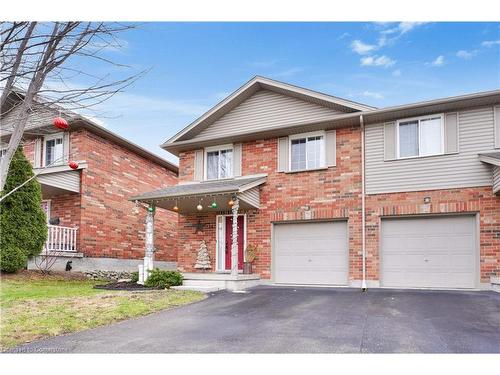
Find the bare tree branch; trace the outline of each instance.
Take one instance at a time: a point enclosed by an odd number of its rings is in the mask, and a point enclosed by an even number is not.
[[[0,22],[0,84],[4,85],[0,101],[0,120],[8,116],[17,116],[6,129],[2,124],[1,130],[8,131],[10,137],[7,149],[0,162],[0,191],[3,187],[13,154],[22,141],[29,118],[36,114],[35,105],[41,101],[44,105],[73,110],[82,109],[86,110],[107,100],[125,89],[147,72],[145,71],[116,79],[109,73],[102,75],[89,72],[89,61],[93,61],[97,64],[107,64],[115,68],[114,73],[122,73],[118,70],[131,68],[112,60],[106,55],[107,51],[120,48],[122,44],[116,34],[135,28],[133,26],[119,23],[67,22],[46,23],[28,22]],[[19,105],[7,104],[11,93],[22,91]],[[84,79],[85,83],[74,84],[76,78]],[[78,67],[79,62],[83,64],[83,68]]]

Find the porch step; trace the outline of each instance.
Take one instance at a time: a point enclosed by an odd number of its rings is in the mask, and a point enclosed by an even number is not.
[[[241,274],[234,276],[229,274],[209,273],[184,273],[183,287],[190,288],[185,290],[198,290],[202,291],[207,290],[211,291],[228,289],[229,290],[243,290],[260,284],[260,278],[258,274],[247,275]]]
[[[184,279],[183,284],[183,286],[194,287],[212,287],[222,289],[224,289],[225,285],[225,281],[223,280],[200,280]]]
[[[184,285],[180,286],[175,286],[171,289],[180,290],[197,291],[205,293],[209,293],[218,291],[224,289],[224,288],[215,287],[207,286],[189,286]]]

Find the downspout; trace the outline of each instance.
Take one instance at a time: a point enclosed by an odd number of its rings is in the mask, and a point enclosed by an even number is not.
[[[362,218],[361,222],[362,228],[362,282],[361,287],[362,291],[367,291],[366,276],[366,237],[365,228],[366,224],[365,203],[365,132],[363,115],[360,115],[361,142],[361,191],[361,204]]]

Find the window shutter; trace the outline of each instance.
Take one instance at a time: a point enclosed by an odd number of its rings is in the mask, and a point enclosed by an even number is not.
[[[69,160],[71,155],[70,154],[70,141],[69,132],[65,132],[63,135],[63,155],[64,159],[63,163],[67,163]]]
[[[494,107],[494,125],[495,133],[494,131],[495,137],[495,148],[500,148],[500,106],[496,106],[498,107]]]
[[[42,139],[39,138],[35,140],[34,153],[34,167],[36,168],[40,168],[42,165]]]
[[[194,181],[202,181],[203,179],[204,165],[204,151],[205,150],[201,149],[195,151],[194,160],[194,173],[193,175]]]
[[[234,177],[241,176],[242,174],[242,144],[240,143],[238,144],[234,144],[233,149],[233,175]]]
[[[279,172],[284,172],[288,171],[288,164],[289,166],[288,159],[288,137],[278,138],[278,163],[277,167]]]
[[[450,113],[445,115],[444,124],[444,151],[446,154],[453,153],[458,153],[458,113]]]
[[[397,157],[397,149],[396,122],[390,122],[384,124],[384,160],[395,160]]]
[[[336,130],[326,131],[325,143],[326,159],[325,157],[326,162],[326,166],[335,166],[336,164]]]

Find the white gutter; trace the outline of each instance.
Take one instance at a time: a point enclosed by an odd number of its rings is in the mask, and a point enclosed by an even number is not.
[[[360,115],[361,142],[361,165],[362,169],[361,174],[362,174],[361,179],[362,188],[361,194],[362,208],[361,206],[362,216],[361,224],[362,226],[362,282],[361,287],[363,292],[367,290],[366,277],[366,240],[365,227],[366,223],[365,202],[365,131],[363,115]]]

